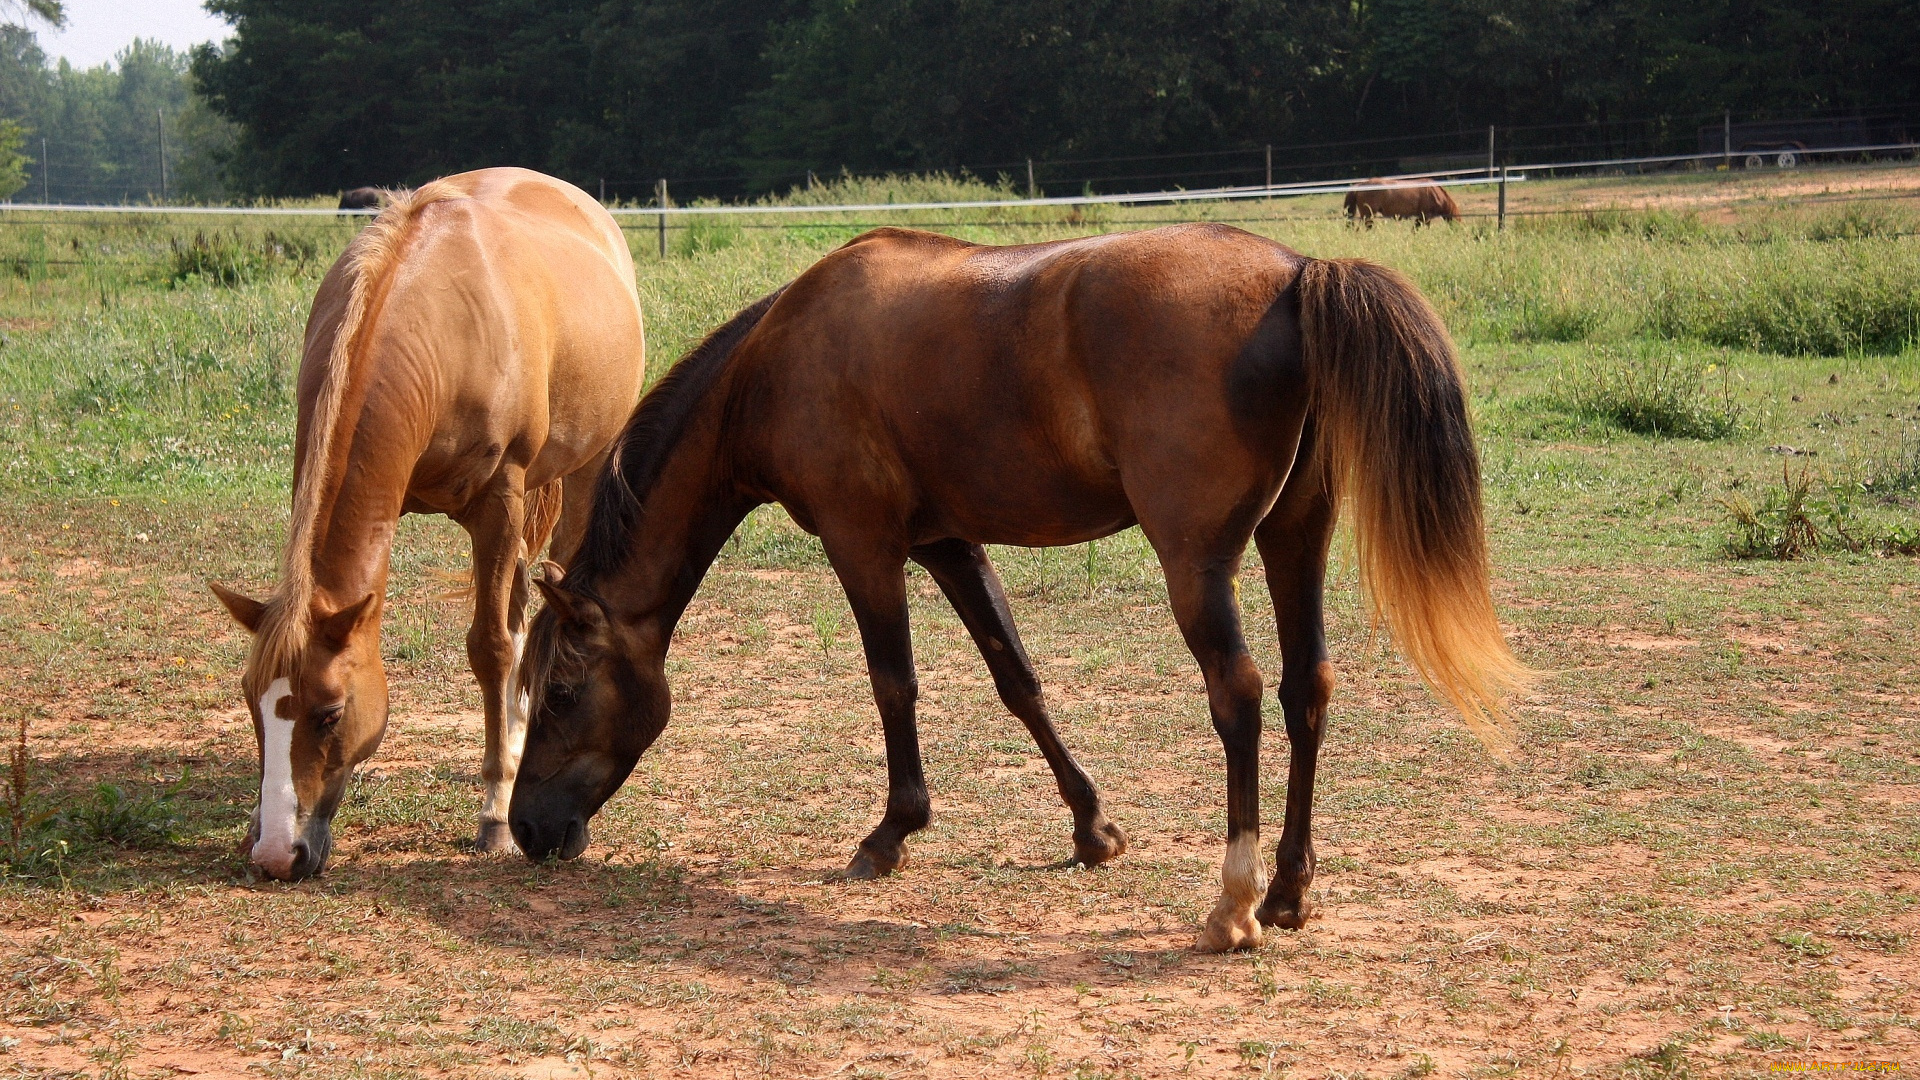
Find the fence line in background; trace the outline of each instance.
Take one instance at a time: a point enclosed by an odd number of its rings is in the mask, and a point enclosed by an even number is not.
[[[1444,187],[1495,186],[1526,181],[1530,174],[1723,159],[1720,153],[1706,153],[1503,166],[1491,175],[1483,168],[1440,170],[1361,179],[1117,194],[936,202],[802,205],[626,206],[607,208],[616,217],[646,217],[647,224],[622,225],[630,229],[664,225],[666,218],[811,214],[882,213],[1052,207],[1170,205],[1338,194],[1377,187],[1382,180],[1389,185],[1418,182]],[[25,213],[60,215],[83,214],[339,218],[372,217],[378,210],[344,210],[320,207],[173,206],[90,205],[0,202],[0,224],[27,224],[14,215]],[[1920,142],[1821,149],[1819,155],[1842,155],[1920,150]],[[1912,193],[1807,196],[1793,201],[1806,202],[1920,197],[1919,191]],[[1507,217],[1600,212],[1607,207],[1546,210],[1506,210]],[[983,223],[942,222],[930,224],[962,225]],[[1244,220],[1285,220],[1270,216]],[[743,223],[743,227],[782,227]],[[1016,225],[1025,223],[999,222],[990,224]]]

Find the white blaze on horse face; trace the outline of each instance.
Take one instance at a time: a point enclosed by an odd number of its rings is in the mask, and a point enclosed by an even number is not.
[[[292,694],[288,678],[280,678],[273,681],[259,703],[263,737],[261,787],[258,814],[259,833],[250,855],[251,861],[274,875],[283,877],[290,873],[294,860],[293,844],[297,833],[298,802],[292,779],[291,758],[294,720],[278,716],[279,705]]]

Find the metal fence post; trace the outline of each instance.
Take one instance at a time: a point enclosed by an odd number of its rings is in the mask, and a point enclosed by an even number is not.
[[[167,152],[164,128],[164,111],[156,109],[156,128],[158,141],[162,202],[167,200],[169,187],[167,161]]]
[[[1487,175],[1491,178],[1495,171],[1495,126],[1489,124],[1487,140]]]
[[[1731,163],[1730,110],[1726,110],[1723,114],[1723,167],[1730,171]]]
[[[1272,144],[1267,144],[1265,148],[1265,187],[1270,190],[1273,186],[1272,159]]]
[[[1036,188],[1033,161],[1030,157],[1026,159],[1027,189],[1029,199],[1036,198]]]
[[[49,180],[50,164],[48,159],[47,140],[43,135],[42,142],[42,151],[41,166],[43,185],[43,204],[51,205]]]
[[[1500,170],[1500,177],[1498,190],[1497,231],[1503,231],[1507,207],[1507,190],[1508,168],[1503,165]]]
[[[658,216],[658,249],[659,257],[663,259],[667,256],[667,216],[664,212],[668,205],[668,188],[666,179],[662,178],[658,182],[658,202],[662,212]]]

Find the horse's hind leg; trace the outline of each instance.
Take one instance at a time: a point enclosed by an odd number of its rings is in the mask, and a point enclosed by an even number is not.
[[[1060,740],[1046,709],[1041,688],[1013,621],[1000,580],[983,547],[958,540],[945,540],[911,549],[911,557],[929,572],[958,613],[986,661],[1003,703],[1027,728],[1053,772],[1061,797],[1073,814],[1075,859],[1086,866],[1098,865],[1124,853],[1128,841],[1123,831],[1106,817],[1095,785]]]
[[[918,741],[916,711],[918,687],[912,652],[903,555],[880,552],[865,542],[837,542],[823,530],[823,544],[849,601],[859,629],[876,704],[882,720],[888,775],[888,797],[883,820],[859,846],[844,874],[851,879],[868,879],[886,876],[906,863],[906,837],[930,823],[930,805]]]
[[[1263,857],[1259,845],[1259,747],[1261,732],[1262,678],[1245,645],[1237,599],[1236,577],[1246,539],[1244,531],[1216,550],[1162,549],[1157,529],[1147,533],[1159,549],[1175,619],[1205,678],[1212,721],[1225,751],[1227,770],[1227,849],[1222,868],[1223,890],[1195,945],[1201,951],[1218,952],[1259,945],[1262,930],[1253,913],[1266,886]],[[1173,535],[1196,532],[1175,528]]]
[[[485,719],[485,746],[482,769],[484,792],[475,847],[482,852],[510,852],[517,850],[506,820],[525,738],[527,711],[517,686],[518,667],[525,640],[525,620],[529,586],[523,535],[526,506],[517,477],[485,494],[460,520],[472,539],[475,612],[467,637],[468,659],[481,689]]]
[[[1336,514],[1319,469],[1309,456],[1310,435],[1304,440],[1299,464],[1272,511],[1254,532],[1275,609],[1283,666],[1278,692],[1291,751],[1285,818],[1277,852],[1277,871],[1256,916],[1263,925],[1298,929],[1310,915],[1307,893],[1314,875],[1315,859],[1311,838],[1311,816],[1317,757],[1335,677],[1326,650],[1322,603],[1326,562]]]

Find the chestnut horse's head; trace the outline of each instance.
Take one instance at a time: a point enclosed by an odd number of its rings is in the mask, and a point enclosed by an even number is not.
[[[588,846],[588,820],[619,788],[667,722],[670,706],[661,651],[646,645],[648,629],[618,624],[589,589],[570,589],[560,582],[558,568],[548,563],[546,578],[536,580],[547,602],[531,623],[522,671],[521,690],[529,704],[527,736],[509,812],[510,831],[523,852],[533,860],[576,857]]]
[[[283,610],[281,598],[262,603],[217,585],[210,586],[227,609],[255,638],[241,684],[251,712],[260,752],[260,795],[252,826],[244,845],[251,863],[273,878],[298,881],[322,871],[330,851],[330,824],[354,767],[374,753],[384,736],[388,714],[387,684],[379,650],[379,598],[374,593],[334,611],[309,598],[298,610]]]

